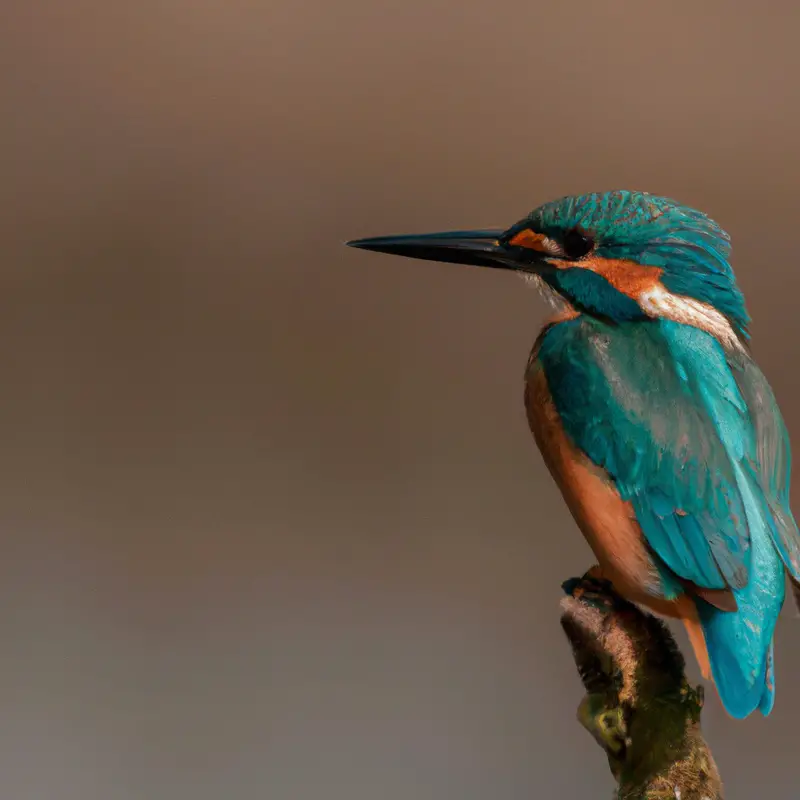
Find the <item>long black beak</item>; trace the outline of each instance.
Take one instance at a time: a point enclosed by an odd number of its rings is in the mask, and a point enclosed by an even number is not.
[[[510,247],[501,243],[504,230],[485,230],[455,231],[428,234],[379,237],[348,241],[347,245],[356,248],[420,259],[476,266],[516,270],[530,269],[530,259],[523,256],[519,247]]]

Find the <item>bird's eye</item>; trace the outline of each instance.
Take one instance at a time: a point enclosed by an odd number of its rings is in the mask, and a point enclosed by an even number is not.
[[[571,259],[578,259],[588,254],[593,249],[594,245],[592,238],[581,231],[577,229],[570,229],[565,235],[563,239],[563,249],[566,256]]]

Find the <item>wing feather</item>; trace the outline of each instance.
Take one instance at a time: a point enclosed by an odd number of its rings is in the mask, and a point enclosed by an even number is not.
[[[755,462],[757,437],[746,402],[721,345],[706,332],[666,320],[613,326],[585,317],[558,326],[546,336],[539,351],[553,398],[568,436],[596,463],[608,472],[623,497],[632,504],[648,544],[666,568],[685,581],[709,590],[737,589],[747,585],[750,561],[750,532],[740,484],[741,467]]]

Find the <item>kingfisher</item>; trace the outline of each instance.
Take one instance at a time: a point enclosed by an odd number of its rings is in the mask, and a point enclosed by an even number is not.
[[[514,271],[538,286],[555,307],[535,341],[525,370],[524,400],[529,426],[546,464],[577,525],[597,558],[596,576],[609,581],[621,596],[662,616],[682,621],[703,676],[712,682],[728,715],[741,720],[757,710],[766,717],[774,706],[774,632],[789,580],[795,591],[800,583],[800,538],[789,500],[791,460],[788,432],[771,387],[751,354],[748,311],[730,262],[730,236],[706,214],[668,198],[635,191],[608,191],[566,197],[544,204],[509,228],[376,237],[346,242],[351,247],[414,258]]]

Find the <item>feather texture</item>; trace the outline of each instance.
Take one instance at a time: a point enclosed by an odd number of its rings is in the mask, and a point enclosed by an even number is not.
[[[670,199],[641,192],[618,190],[563,198],[544,204],[507,231],[504,238],[511,239],[519,231],[530,229],[559,241],[566,230],[577,228],[590,232],[598,244],[597,254],[605,258],[625,260],[663,269],[662,281],[667,290],[675,295],[689,297],[712,306],[729,319],[739,334],[746,338],[749,317],[743,296],[737,285],[729,262],[731,238],[716,222],[703,213]]]
[[[609,476],[623,500],[629,500],[662,577],[664,597],[673,597],[691,588],[732,591],[738,611],[723,611],[693,593],[707,642],[713,674],[726,709],[734,716],[745,716],[758,707],[767,714],[772,704],[771,650],[774,625],[784,599],[784,566],[796,577],[800,540],[788,503],[789,451],[785,428],[773,396],[761,372],[741,348],[726,350],[713,336],[697,328],[666,320],[612,324],[584,315],[550,327],[541,339],[537,354],[564,430],[576,447]]]

